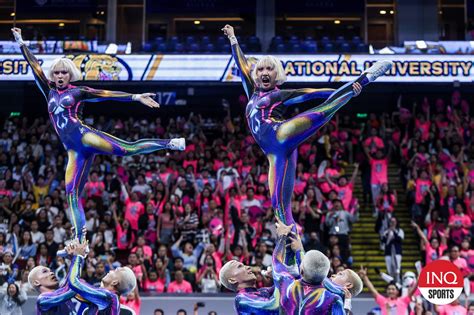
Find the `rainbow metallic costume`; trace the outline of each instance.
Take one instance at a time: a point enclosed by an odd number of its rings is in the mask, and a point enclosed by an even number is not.
[[[370,82],[363,73],[356,81],[348,83],[337,90],[329,89],[312,89],[282,90],[276,87],[271,90],[265,91],[258,88],[251,76],[251,66],[246,59],[238,44],[234,43],[232,47],[233,57],[239,69],[243,85],[249,101],[246,108],[246,115],[248,124],[254,138],[269,160],[269,186],[272,203],[276,215],[284,224],[289,225],[294,223],[291,210],[291,197],[293,190],[296,171],[297,147],[315,133],[332,118],[334,114],[354,96],[352,84],[357,82],[364,86]],[[299,114],[292,118],[284,120],[283,115],[288,106],[320,98],[327,98],[325,102],[319,106]]]
[[[76,315],[95,314],[96,307],[84,301],[81,297],[77,296],[76,292],[71,289],[67,280],[62,287],[52,292],[43,293],[38,296],[36,304],[37,315],[71,315],[78,314]],[[76,298],[80,305],[77,311],[75,304],[71,299]],[[77,267],[80,272],[82,269],[82,261],[79,261]],[[68,277],[72,270],[71,267],[68,272]]]
[[[270,288],[262,288],[258,289],[254,288],[249,288],[243,289],[238,291],[235,300],[235,309],[238,315],[279,315],[279,302],[280,300],[279,291],[275,290],[275,286]]]
[[[87,301],[93,304],[99,311],[91,314],[104,315],[118,315],[120,311],[120,305],[118,296],[110,291],[102,288],[98,288],[89,284],[80,278],[81,267],[84,261],[84,258],[80,256],[76,256],[73,260],[67,280],[70,287],[74,292],[82,297]]]
[[[323,284],[316,285],[308,283],[302,279],[297,279],[289,272],[288,268],[284,263],[286,241],[288,237],[279,237],[277,241],[276,247],[273,253],[273,276],[275,283],[275,291],[279,290],[281,292],[280,305],[280,313],[291,315],[322,314],[341,315],[345,314],[343,303],[343,299],[338,295],[331,292],[325,288]]]
[[[23,43],[21,50],[25,58],[31,67],[37,84],[47,101],[50,119],[59,137],[68,153],[68,160],[65,179],[68,204],[71,211],[72,224],[75,229],[76,236],[80,239],[85,221],[84,211],[80,199],[81,194],[88,177],[89,170],[96,154],[105,154],[123,156],[154,152],[158,150],[170,148],[170,140],[150,139],[145,139],[134,142],[128,142],[117,138],[104,132],[99,131],[89,126],[85,125],[81,118],[83,103],[113,100],[127,102],[132,101],[132,94],[121,92],[98,90],[86,87],[78,87],[70,85],[62,90],[56,88],[54,84],[47,79],[38,61]]]

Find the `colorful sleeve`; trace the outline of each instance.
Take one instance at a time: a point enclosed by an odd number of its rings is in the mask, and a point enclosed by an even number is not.
[[[46,76],[41,67],[39,62],[35,56],[30,51],[25,44],[20,45],[21,52],[31,68],[37,85],[45,97],[47,97],[50,89],[49,81]]]
[[[288,90],[282,90],[282,101],[284,106],[289,106],[316,99],[326,99],[336,90],[327,88],[320,89],[302,88],[304,89]]]
[[[272,296],[268,297],[257,297],[253,295],[251,296],[244,294],[240,294],[236,297],[235,302],[236,308],[239,313],[243,313],[245,314],[249,313],[254,314],[258,314],[267,313],[264,311],[276,311],[279,309],[280,295],[279,290],[276,288],[274,291]]]
[[[323,285],[328,291],[337,295],[343,299],[345,294],[341,286],[339,286],[327,278],[326,277],[323,281]]]
[[[251,66],[248,62],[238,43],[232,44],[232,51],[233,57],[239,69],[242,82],[245,92],[249,99],[255,88],[255,83],[252,78],[251,73]]]
[[[101,310],[111,307],[113,311],[113,309],[118,307],[113,301],[118,299],[115,295],[115,299],[110,292],[93,286],[87,283],[79,278],[80,274],[80,269],[84,261],[84,257],[76,256],[73,260],[68,278],[68,282],[71,289],[82,297],[87,301],[96,305]],[[117,313],[112,313],[112,315],[119,314]],[[115,301],[117,303],[119,301]]]
[[[342,300],[339,296],[336,296],[336,298],[332,305],[332,310],[331,314],[334,315],[345,315],[346,313],[345,314],[344,306]]]
[[[133,100],[133,94],[118,91],[100,90],[87,87],[81,87],[82,100],[88,102],[97,102],[110,100],[128,102]]]
[[[70,289],[68,285],[66,285],[52,292],[44,293],[39,296],[37,300],[37,314],[42,314],[40,313],[46,311],[54,307],[60,305],[64,303],[74,297],[76,293]]]
[[[284,262],[285,260],[286,250],[285,250],[287,238],[279,236],[277,240],[276,246],[273,252],[272,259],[273,276],[276,288],[280,288],[282,290],[286,282],[290,282],[294,281],[294,278],[289,271],[287,266]]]

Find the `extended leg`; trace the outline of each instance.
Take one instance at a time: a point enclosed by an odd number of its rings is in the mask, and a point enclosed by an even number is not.
[[[288,146],[289,151],[293,150],[315,133],[332,118],[335,113],[341,108],[354,96],[353,87],[353,83],[358,83],[363,86],[367,85],[378,77],[382,75],[392,66],[391,62],[378,62],[368,69],[356,80],[348,83],[336,90],[324,103],[319,106],[304,112],[290,119],[279,126],[276,136],[279,142]]]
[[[94,158],[94,155],[85,156],[73,150],[68,150],[68,160],[65,179],[66,181],[66,195],[70,212],[69,217],[73,226],[75,229],[75,237],[81,238],[82,234],[82,230],[85,224],[85,216],[83,207],[80,198],[83,189],[88,176],[89,170]]]
[[[294,187],[294,182],[296,169],[297,151],[293,151],[289,156],[269,154],[267,157],[269,161],[269,185],[272,204],[276,217],[286,225],[290,225],[295,223],[292,215],[291,204],[291,200]]]
[[[84,133],[81,140],[83,145],[93,153],[96,154],[106,154],[122,156],[126,156],[149,153],[164,149],[179,150],[185,150],[184,138],[170,139],[144,139],[133,142],[129,142],[122,140],[104,132],[91,129],[88,132]]]

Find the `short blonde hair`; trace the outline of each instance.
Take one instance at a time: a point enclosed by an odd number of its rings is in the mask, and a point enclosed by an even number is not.
[[[348,272],[353,286],[349,290],[352,295],[352,297],[356,297],[362,291],[363,287],[363,283],[360,277],[357,273],[350,269],[346,269]]]
[[[270,55],[267,55],[262,57],[262,58],[258,60],[253,69],[251,74],[254,81],[257,82],[257,76],[256,72],[259,67],[263,67],[270,66],[275,69],[277,73],[276,78],[276,85],[281,85],[286,82],[287,78],[280,60],[279,59],[275,57]]]
[[[31,286],[32,287],[36,290],[40,289],[39,288],[39,286],[36,286],[34,283],[36,279],[37,273],[41,271],[42,268],[45,268],[42,266],[35,266],[29,273],[28,278],[28,282]]]
[[[117,286],[117,290],[120,295],[126,295],[133,291],[135,288],[137,284],[137,280],[135,275],[133,271],[128,267],[123,267],[116,270],[121,274],[119,283]]]
[[[237,282],[236,284],[232,284],[228,279],[232,277],[228,275],[231,271],[232,264],[236,262],[236,260],[230,260],[230,261],[223,265],[219,273],[219,279],[222,285],[226,288],[232,291],[237,291]]]
[[[63,70],[67,71],[70,75],[71,79],[69,80],[72,82],[77,81],[82,79],[82,75],[80,71],[74,63],[73,61],[67,58],[58,58],[53,61],[48,73],[48,78],[50,81],[54,81],[54,79],[53,75],[54,71],[59,71]]]

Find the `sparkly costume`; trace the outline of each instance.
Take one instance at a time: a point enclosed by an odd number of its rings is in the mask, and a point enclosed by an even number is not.
[[[96,307],[85,302],[71,289],[67,281],[64,285],[55,291],[40,294],[37,299],[36,304],[37,315],[71,315],[76,314],[78,315],[95,314],[93,310],[97,308]],[[76,309],[75,303],[71,300],[76,297],[80,304],[79,309],[76,313]],[[82,265],[80,260],[78,267],[78,271],[82,270]],[[71,267],[68,274],[72,271]]]
[[[98,309],[97,315],[118,315],[120,310],[120,305],[118,296],[112,292],[102,288],[98,288],[89,284],[83,280],[79,278],[80,272],[80,268],[84,261],[84,257],[78,256],[73,259],[68,278],[68,283],[71,289],[82,297],[87,301],[95,305]]]
[[[279,291],[272,287],[270,288],[262,288],[258,289],[254,288],[248,288],[239,290],[236,296],[235,301],[235,309],[239,315],[279,315]]]
[[[276,215],[284,224],[289,225],[294,223],[291,210],[291,197],[293,190],[296,171],[297,147],[314,134],[331,119],[334,114],[354,96],[352,84],[357,82],[364,86],[370,82],[363,73],[356,81],[348,83],[337,90],[329,89],[311,89],[281,90],[276,87],[271,90],[266,91],[258,88],[251,76],[251,68],[240,48],[235,41],[232,45],[233,57],[240,71],[242,82],[249,101],[246,108],[246,116],[251,132],[257,143],[266,155],[269,161],[269,185],[272,203]],[[327,98],[325,102],[319,106],[299,114],[292,118],[284,120],[283,115],[288,106],[316,99]]]
[[[85,221],[84,211],[80,199],[92,163],[96,154],[105,154],[123,156],[148,153],[163,149],[172,148],[169,140],[145,139],[134,142],[127,142],[93,128],[84,124],[81,118],[83,102],[95,102],[109,100],[113,100],[127,102],[132,100],[133,95],[128,93],[93,89],[86,87],[77,87],[70,85],[66,88],[61,90],[56,88],[52,82],[48,81],[38,61],[24,44],[20,44],[21,51],[32,69],[37,85],[47,100],[50,119],[59,137],[68,153],[68,160],[65,179],[67,199],[71,214],[72,224],[75,229],[76,236],[80,238]]]
[[[275,291],[279,290],[281,292],[280,305],[280,313],[285,314],[302,314],[324,314],[341,315],[345,314],[342,298],[338,295],[334,294],[329,291],[321,284],[317,285],[311,284],[301,279],[297,279],[289,273],[287,266],[284,264],[285,248],[287,237],[279,237],[277,241],[276,247],[273,253],[273,274],[275,285]]]

